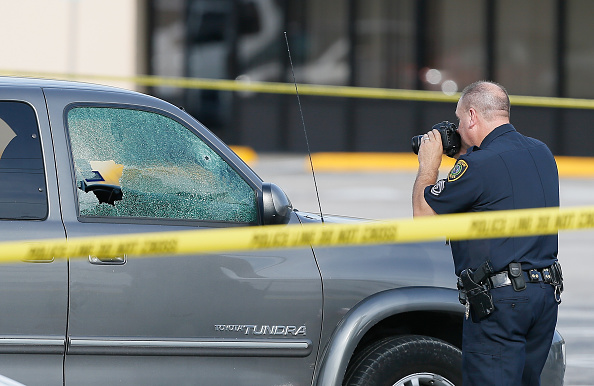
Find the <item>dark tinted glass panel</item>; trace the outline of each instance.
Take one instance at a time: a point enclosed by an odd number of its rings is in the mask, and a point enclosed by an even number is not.
[[[522,1],[510,0],[500,0],[497,4],[497,19],[496,34],[497,47],[496,60],[496,71],[497,81],[504,85],[510,94],[520,95],[549,96],[554,95],[555,79],[555,71],[554,67],[556,51],[555,44],[555,19],[556,1],[550,0],[526,0]]]
[[[32,107],[24,103],[14,102],[0,102],[0,219],[44,219],[47,215],[48,206],[46,196],[46,188],[40,138],[36,116]]]
[[[594,3],[590,0],[573,0],[567,2],[566,31],[567,36],[566,55],[565,59],[567,83],[567,96],[575,98],[594,98],[594,90],[592,86],[594,83],[594,52],[594,42],[592,38],[592,15],[594,12]],[[586,154],[591,155],[591,150]]]
[[[356,36],[355,46],[356,60],[355,67],[356,75],[355,86],[372,87],[382,87],[410,89],[415,87],[417,73],[415,59],[415,2],[410,0],[380,0],[371,2],[359,2],[356,11],[354,24]]]

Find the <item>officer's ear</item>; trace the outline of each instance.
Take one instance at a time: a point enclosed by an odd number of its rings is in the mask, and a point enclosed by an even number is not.
[[[469,127],[471,127],[475,126],[478,122],[478,112],[472,107],[470,107],[468,111],[469,116],[470,114]]]

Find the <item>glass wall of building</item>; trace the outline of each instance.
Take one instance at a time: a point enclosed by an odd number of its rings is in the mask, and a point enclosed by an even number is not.
[[[531,0],[527,1],[499,0],[496,5],[495,28],[494,34],[496,49],[494,65],[495,71],[494,75],[498,82],[506,86],[509,93],[517,95],[548,96],[555,96],[557,71],[556,66],[557,41],[556,37],[557,29],[555,16],[556,4],[555,0]]]
[[[591,17],[594,11],[594,2],[587,0],[569,0],[567,6],[565,23],[566,31],[565,51],[566,89],[566,96],[577,98],[594,98],[594,41],[592,38],[594,30]]]
[[[453,86],[452,82],[460,88],[476,79],[488,77],[507,85],[511,93],[529,95],[556,96],[560,77],[567,77],[566,93],[572,97],[592,97],[594,93],[583,87],[591,76],[589,57],[593,55],[589,16],[594,9],[594,2],[582,0],[324,0],[152,0],[150,6],[152,18],[150,63],[152,74],[229,79],[240,77],[263,81],[289,81],[284,31],[291,45],[297,81],[305,83],[436,90]],[[566,53],[563,69],[567,74],[560,74],[558,52]],[[565,22],[559,24],[558,15],[561,9],[566,13]]]
[[[490,79],[502,83],[512,95],[594,98],[591,82],[594,57],[588,16],[594,11],[594,2],[586,0],[207,0],[151,0],[149,4],[150,15],[150,73],[154,75],[254,81],[293,82],[287,49],[288,40],[295,77],[298,83],[442,91],[453,95],[475,80]],[[260,146],[266,150],[294,150],[293,118],[295,101],[285,96],[167,88],[153,88],[154,94],[182,106],[228,142]],[[320,126],[313,136],[320,144],[319,150],[376,150],[378,144],[403,141],[409,134],[424,131],[430,119],[454,119],[452,106],[445,106],[363,101],[352,98],[325,99],[305,97],[304,103],[313,105],[309,112]],[[408,127],[395,134],[388,133],[394,111],[404,111],[411,115],[403,120]],[[545,136],[557,143],[561,138],[552,126]],[[389,118],[369,123],[372,110]],[[254,135],[266,138],[265,144],[251,142]],[[558,114],[550,122],[563,123],[563,117]],[[380,141],[364,141],[377,133]],[[391,150],[388,144],[378,150]]]
[[[418,59],[420,88],[432,90],[440,90],[449,94],[459,91],[467,85],[479,79],[487,77],[486,65],[487,61],[486,9],[486,2],[473,0],[451,0],[427,1],[425,12],[419,16],[419,23],[423,23],[426,37],[424,42],[419,42],[419,50],[424,50],[424,55]]]
[[[397,88],[402,89],[414,89],[416,85],[417,71],[415,64],[415,45],[416,35],[415,20],[416,10],[414,1],[401,1],[382,0],[371,2],[357,1],[352,17],[353,42],[352,47],[354,55],[353,71],[354,75],[353,84],[357,86]]]

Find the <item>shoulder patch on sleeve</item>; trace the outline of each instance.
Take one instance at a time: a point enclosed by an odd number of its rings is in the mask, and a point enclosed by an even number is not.
[[[469,166],[468,165],[464,160],[458,160],[454,166],[450,171],[447,178],[448,182],[456,181],[458,179],[465,173]]]
[[[437,181],[435,185],[431,188],[430,193],[435,196],[439,196],[444,189],[445,187],[445,180],[443,179],[438,181]]]

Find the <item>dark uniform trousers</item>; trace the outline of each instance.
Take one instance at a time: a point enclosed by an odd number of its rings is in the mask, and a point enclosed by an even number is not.
[[[555,299],[553,286],[542,282],[533,283],[527,282],[525,291],[515,292],[512,285],[491,289],[495,309],[493,313],[478,323],[473,322],[471,318],[465,319],[463,329],[463,386],[540,386],[540,374],[546,361],[553,337],[557,319],[558,305]]]

